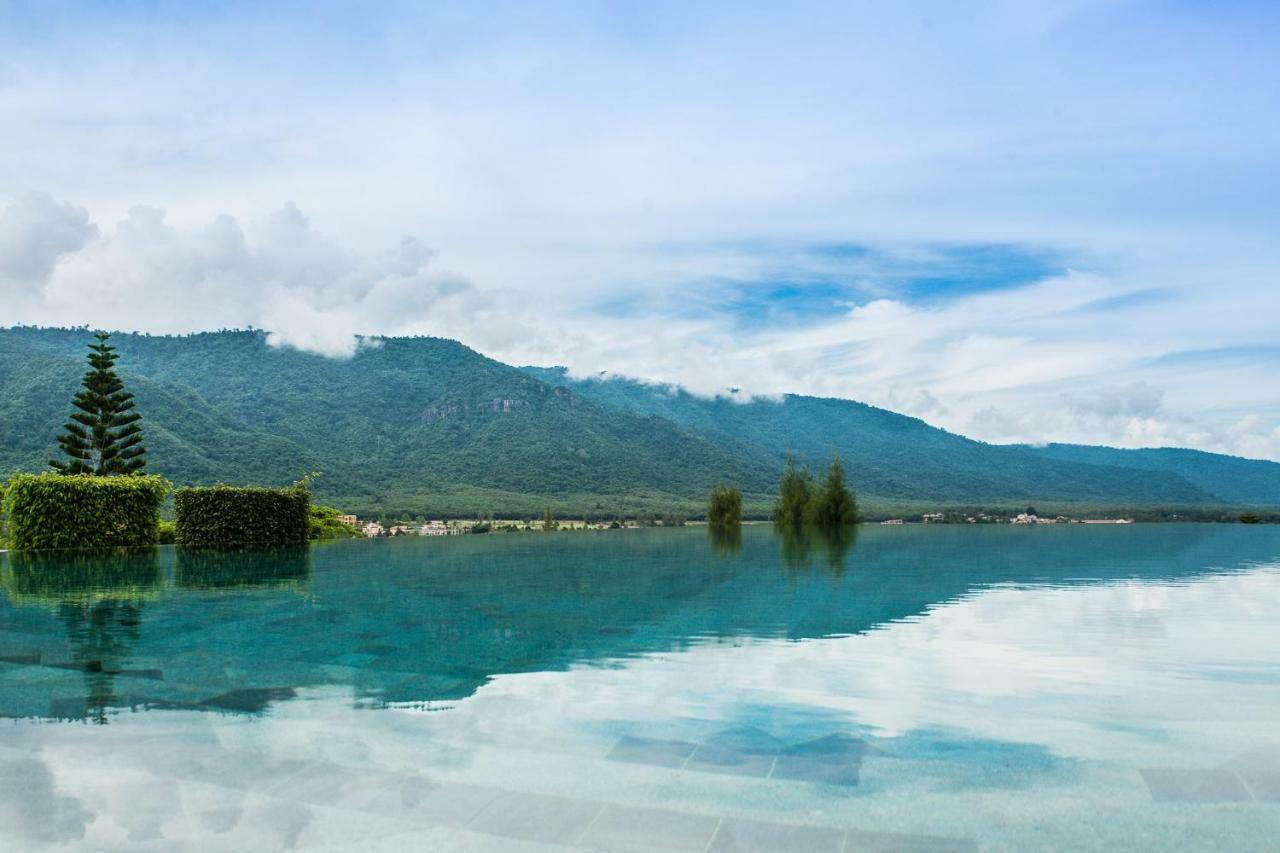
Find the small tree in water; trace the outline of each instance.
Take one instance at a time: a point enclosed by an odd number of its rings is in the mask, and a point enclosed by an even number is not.
[[[812,493],[812,478],[807,469],[796,467],[793,457],[789,456],[780,487],[779,497],[775,503],[772,518],[775,523],[786,526],[801,526],[806,520],[806,512]]]
[[[742,496],[738,489],[732,486],[718,485],[711,493],[708,504],[707,519],[710,525],[722,527],[738,526],[741,522],[742,508]]]
[[[139,413],[134,412],[133,394],[123,391],[123,384],[114,369],[117,356],[114,348],[108,345],[109,334],[99,331],[95,336],[97,343],[89,346],[90,354],[88,360],[91,368],[82,379],[83,388],[72,401],[76,408],[58,440],[69,461],[51,461],[51,465],[63,474],[120,475],[140,472],[145,466]]]
[[[833,460],[823,483],[813,495],[807,510],[808,521],[816,526],[828,529],[842,528],[855,524],[857,520],[857,507],[855,495],[847,486],[844,470],[837,455]]]

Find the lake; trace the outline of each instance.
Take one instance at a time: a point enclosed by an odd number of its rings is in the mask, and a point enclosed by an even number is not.
[[[0,849],[658,851],[1276,850],[1280,823],[1280,526],[1170,524],[1115,526],[870,526],[840,540],[779,536],[763,525],[721,538],[702,528],[342,541],[294,551],[193,553],[166,548],[125,557],[0,555]]]

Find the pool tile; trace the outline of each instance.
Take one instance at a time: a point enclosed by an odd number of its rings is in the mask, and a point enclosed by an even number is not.
[[[602,807],[600,803],[555,796],[506,791],[499,794],[468,822],[467,829],[493,835],[535,841],[548,844],[571,844],[583,835]]]
[[[798,853],[842,853],[846,830],[834,828],[783,824],[736,818],[724,818],[711,844],[707,849],[708,853]]]
[[[685,765],[685,769],[707,772],[745,776],[767,777],[774,763],[775,756],[771,754],[748,753],[712,745],[705,744],[699,746]]]
[[[1164,768],[1148,768],[1140,770],[1155,802],[1249,802],[1253,798],[1235,773],[1227,770]]]
[[[784,743],[763,730],[753,726],[739,726],[720,731],[705,739],[706,744],[745,753],[775,755],[784,748]]]
[[[846,786],[855,786],[859,783],[860,763],[834,763],[822,757],[803,755],[779,755],[775,763],[770,778]]]
[[[703,853],[721,821],[717,816],[692,814],[653,808],[642,808],[608,804],[596,817],[585,834],[578,842],[579,846],[625,853],[644,851],[663,851],[667,853]]]
[[[978,853],[978,844],[974,839],[970,839],[923,835],[876,832],[850,829],[845,842],[844,853]]]
[[[606,757],[607,760],[677,768],[683,766],[697,748],[695,744],[687,742],[652,739],[628,735],[621,738]]]
[[[494,789],[458,783],[429,783],[428,790],[415,792],[415,802],[404,810],[405,816],[444,826],[461,828],[468,825],[474,817],[496,799],[499,792]]]
[[[1280,771],[1258,771],[1247,770],[1237,773],[1258,801],[1272,803],[1280,802]]]
[[[1256,746],[1234,757],[1221,765],[1222,769],[1234,770],[1238,772],[1247,770],[1256,771],[1273,771],[1280,772],[1280,744],[1270,743],[1264,743]]]
[[[783,748],[782,753],[789,756],[806,757],[831,763],[849,763],[860,762],[866,751],[866,744],[862,740],[846,734],[831,734]]]

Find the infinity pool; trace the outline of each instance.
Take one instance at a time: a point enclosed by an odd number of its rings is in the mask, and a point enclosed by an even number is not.
[[[167,548],[126,557],[0,557],[0,849],[654,851],[1276,850],[1280,831],[1280,526],[869,527],[842,541],[778,536],[765,526],[714,539],[703,529],[527,534],[341,542],[298,551],[189,553]]]

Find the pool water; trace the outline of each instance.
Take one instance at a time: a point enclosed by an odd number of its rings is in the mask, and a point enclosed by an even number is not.
[[[702,528],[349,541],[290,551],[194,553],[165,548],[126,556],[0,556],[0,850],[641,850],[674,851],[1277,850],[1280,824],[1280,526],[1190,525],[869,527],[842,539],[778,535],[763,525],[718,538]]]

